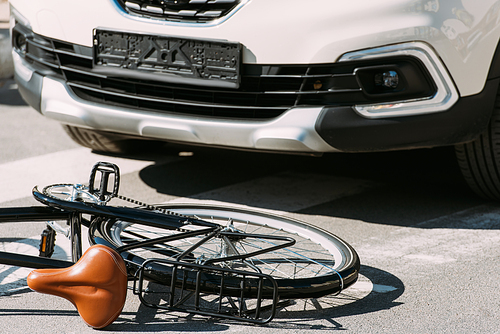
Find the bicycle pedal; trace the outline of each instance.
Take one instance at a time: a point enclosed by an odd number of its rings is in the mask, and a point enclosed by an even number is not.
[[[52,255],[54,251],[55,247],[56,231],[50,227],[48,225],[47,228],[43,231],[41,235],[41,239],[39,247],[39,256],[42,257],[50,258]]]
[[[100,200],[105,202],[109,201],[112,197],[116,197],[118,193],[120,181],[120,172],[118,166],[112,163],[106,162],[97,162],[93,167],[90,175],[89,184],[89,191],[93,194],[99,197]],[[109,189],[109,182],[112,186],[111,192]],[[99,181],[99,186],[95,185],[96,181]],[[96,180],[99,178],[100,176],[100,180]]]

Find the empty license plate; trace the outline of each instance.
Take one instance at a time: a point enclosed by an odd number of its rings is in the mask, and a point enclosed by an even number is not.
[[[107,75],[169,82],[183,84],[190,84],[216,87],[233,88],[239,88],[240,81],[241,44],[222,41],[200,40],[167,36],[159,36],[94,29],[94,71]]]

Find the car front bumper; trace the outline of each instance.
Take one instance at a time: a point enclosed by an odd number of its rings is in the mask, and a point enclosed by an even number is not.
[[[66,124],[99,130],[113,132],[152,139],[245,149],[291,152],[330,152],[336,150],[325,142],[315,130],[316,121],[323,110],[319,107],[307,108],[293,108],[278,118],[263,121],[243,120],[218,120],[179,115],[171,115],[110,106],[104,106],[82,100],[73,94],[61,80],[43,76],[34,71],[30,72],[30,66],[19,57],[14,56],[16,64],[16,80],[23,98],[35,106],[39,105],[38,109],[43,115]]]
[[[66,124],[138,137],[200,145],[206,145],[238,149],[313,154],[338,151],[349,152],[366,152],[451,145],[471,140],[481,133],[489,122],[497,89],[500,79],[489,80],[480,94],[460,99],[446,111],[416,116],[370,119],[359,114],[351,107],[309,107],[291,108],[279,117],[269,120],[235,120],[206,118],[193,116],[161,114],[145,111],[97,104],[82,100],[70,91],[62,80],[41,75],[35,71],[20,57],[14,52],[15,70],[15,77],[23,98],[44,115]]]

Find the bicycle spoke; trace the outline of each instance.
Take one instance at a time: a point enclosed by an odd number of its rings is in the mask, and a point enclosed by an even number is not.
[[[243,266],[252,271],[259,270],[274,277],[287,278],[304,278],[317,276],[334,271],[336,262],[333,255],[316,243],[295,233],[292,234],[297,243],[284,249],[280,249],[236,261],[220,262],[219,266]],[[227,256],[226,252],[230,251],[231,247],[239,254],[249,254],[276,246],[280,243],[272,240],[250,237],[235,241],[224,241],[220,238],[215,237],[200,245],[192,251],[193,258],[205,261]],[[245,234],[257,234],[269,236],[289,236],[291,232],[264,224],[255,223],[249,220],[239,220],[226,217],[207,216],[196,213],[192,217],[221,225],[230,231]],[[165,255],[174,259],[183,252],[199,242],[204,235],[172,241],[166,245],[158,245],[146,248],[142,251]],[[131,242],[127,238],[142,240],[157,238],[161,236],[177,233],[177,231],[162,229],[156,229],[146,226],[136,226],[139,224],[127,224],[122,233],[122,243]],[[199,228],[196,226],[186,226],[183,230]]]

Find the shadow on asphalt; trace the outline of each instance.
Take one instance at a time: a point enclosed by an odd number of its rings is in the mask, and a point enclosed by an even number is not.
[[[13,79],[5,79],[0,81],[0,105],[15,106],[27,106],[27,104],[22,98],[17,88],[17,84],[15,83]]]
[[[199,198],[199,194],[226,186],[249,181],[287,171],[298,173],[326,175],[331,177],[350,178],[379,184],[360,193],[300,210],[300,214],[320,215],[360,220],[367,222],[403,226],[409,226],[488,203],[473,194],[463,180],[451,147],[394,152],[348,154],[344,153],[326,154],[321,157],[285,155],[281,154],[247,152],[167,144],[161,147],[156,142],[155,145],[142,145],[140,153],[118,156],[133,159],[156,161],[154,165],[147,167],[140,172],[141,179],[148,185],[163,194],[182,197],[196,196],[200,199],[211,200],[210,196]],[[26,104],[21,97],[13,80],[9,79],[0,81],[0,105],[25,106]],[[194,152],[192,156],[182,159],[177,162],[163,163],[165,156],[178,156],[181,151]],[[261,204],[263,209],[286,210],[287,204],[282,202]],[[219,192],[217,200],[238,204],[247,204],[243,200],[230,197],[222,198]],[[333,180],[331,186],[334,190],[336,186]],[[301,189],[297,189],[299,198]],[[448,227],[439,225],[430,227]],[[305,188],[310,186],[305,182]],[[500,226],[493,226],[496,230]]]
[[[335,178],[353,179],[353,187],[360,181],[376,184],[361,192],[300,210],[299,214],[319,215],[359,220],[372,223],[406,226],[410,226],[472,208],[485,204],[495,205],[476,196],[465,183],[455,160],[454,152],[452,147],[395,152],[347,154],[343,153],[327,154],[321,157],[296,156],[197,148],[172,148],[160,154],[177,155],[180,150],[191,150],[195,153],[188,158],[166,164],[158,163],[147,167],[140,171],[140,177],[147,185],[164,194],[182,197],[196,196],[197,199],[211,200],[210,195],[199,195],[208,191],[288,171],[303,174],[306,180],[308,174],[325,175],[330,180],[332,189],[336,188]],[[244,196],[238,199],[218,191],[216,200],[245,205]],[[263,209],[286,210],[288,203],[278,201],[260,204]],[[304,182],[304,193],[311,186]],[[431,228],[452,226],[440,226],[438,222]],[[294,200],[300,197],[301,189],[297,189],[298,194]],[[283,178],[284,186],[288,178]],[[492,228],[500,229],[500,225]],[[460,228],[475,228],[464,226]]]
[[[397,300],[404,292],[404,285],[398,278],[387,272],[369,266],[361,266],[361,273],[375,285],[379,284],[388,285],[396,288],[392,291],[383,293],[372,292],[360,299],[350,298],[349,290],[337,297],[324,297],[318,300],[314,299],[293,301],[298,304],[306,302],[310,305],[318,305],[317,309],[310,309],[306,311],[292,311],[285,309],[278,311],[276,316],[270,323],[260,326],[279,329],[302,330],[346,330],[340,322],[339,318],[380,311],[392,308],[401,305]],[[105,328],[106,332],[181,332],[190,331],[215,332],[229,330],[232,323],[255,329],[255,325],[241,322],[194,316],[190,314],[180,314],[141,306],[137,312],[123,312],[115,322]],[[57,310],[29,308],[30,309],[0,309],[0,317],[23,316],[29,317],[36,316],[62,316],[75,317],[79,316],[76,310]],[[351,299],[348,304],[336,306],[335,298],[344,299]],[[27,287],[21,293],[33,293]],[[318,325],[318,322],[326,323],[332,325]],[[335,305],[330,307],[324,307],[329,304]]]
[[[118,155],[125,158],[152,161],[157,163],[140,171],[140,177],[148,185],[163,194],[182,197],[189,197],[215,189],[264,177],[286,171],[308,174],[315,174],[360,180],[381,184],[363,192],[300,210],[300,214],[320,215],[360,220],[367,222],[403,226],[410,226],[487,203],[473,194],[463,180],[451,147],[394,152],[348,154],[344,153],[326,154],[320,157],[248,152],[168,144],[160,147],[156,141],[155,145],[142,145],[140,154]],[[0,81],[0,105],[26,106],[13,79]],[[193,152],[193,155],[173,163],[163,164],[165,156],[178,156],[181,151]],[[278,204],[270,202],[262,205],[264,209],[286,210],[287,203]],[[246,205],[244,201],[229,197],[216,199],[226,202]],[[332,182],[331,187],[335,190],[336,184]],[[297,188],[298,198],[301,190]],[[214,199],[207,196],[206,200]]]
[[[360,273],[371,281],[373,285],[381,285],[393,287],[395,289],[391,291],[382,293],[373,291],[361,299],[356,299],[355,295],[351,297],[349,289],[345,290],[345,294],[336,297],[332,296],[323,297],[322,299],[330,299],[331,307],[323,307],[329,302],[317,303],[313,300],[309,301],[314,305],[318,305],[315,310],[283,312],[277,314],[275,325],[276,327],[289,326],[292,328],[317,329],[331,330],[332,329],[346,329],[334,319],[345,317],[375,312],[392,308],[402,304],[396,301],[404,292],[405,288],[403,283],[399,278],[388,272],[372,267],[361,265]],[[307,325],[308,322],[312,322],[322,318],[333,325],[329,326]],[[351,299],[351,302],[336,306],[335,298]]]
[[[349,290],[338,296],[329,296],[318,299],[298,300],[293,302],[297,304],[307,303],[309,307],[306,311],[283,309],[277,312],[276,316],[270,323],[260,326],[279,329],[302,330],[345,330],[339,318],[380,311],[392,308],[402,304],[396,301],[404,292],[404,286],[401,280],[389,273],[372,267],[361,266],[361,273],[375,285],[388,285],[395,288],[393,291],[382,293],[372,291],[367,295],[360,299],[350,296]],[[124,321],[120,319],[105,329],[118,332],[171,331],[183,332],[187,330],[194,331],[199,330],[205,332],[228,330],[231,324],[255,328],[255,325],[241,322],[234,322],[212,318],[202,318],[191,315],[182,315],[174,314],[170,316],[168,311],[153,309],[141,306],[136,314],[134,321]],[[134,313],[123,313],[127,318],[134,317]],[[339,306],[338,300],[345,304]],[[315,309],[310,305],[316,305]],[[156,316],[161,313],[161,317]]]

